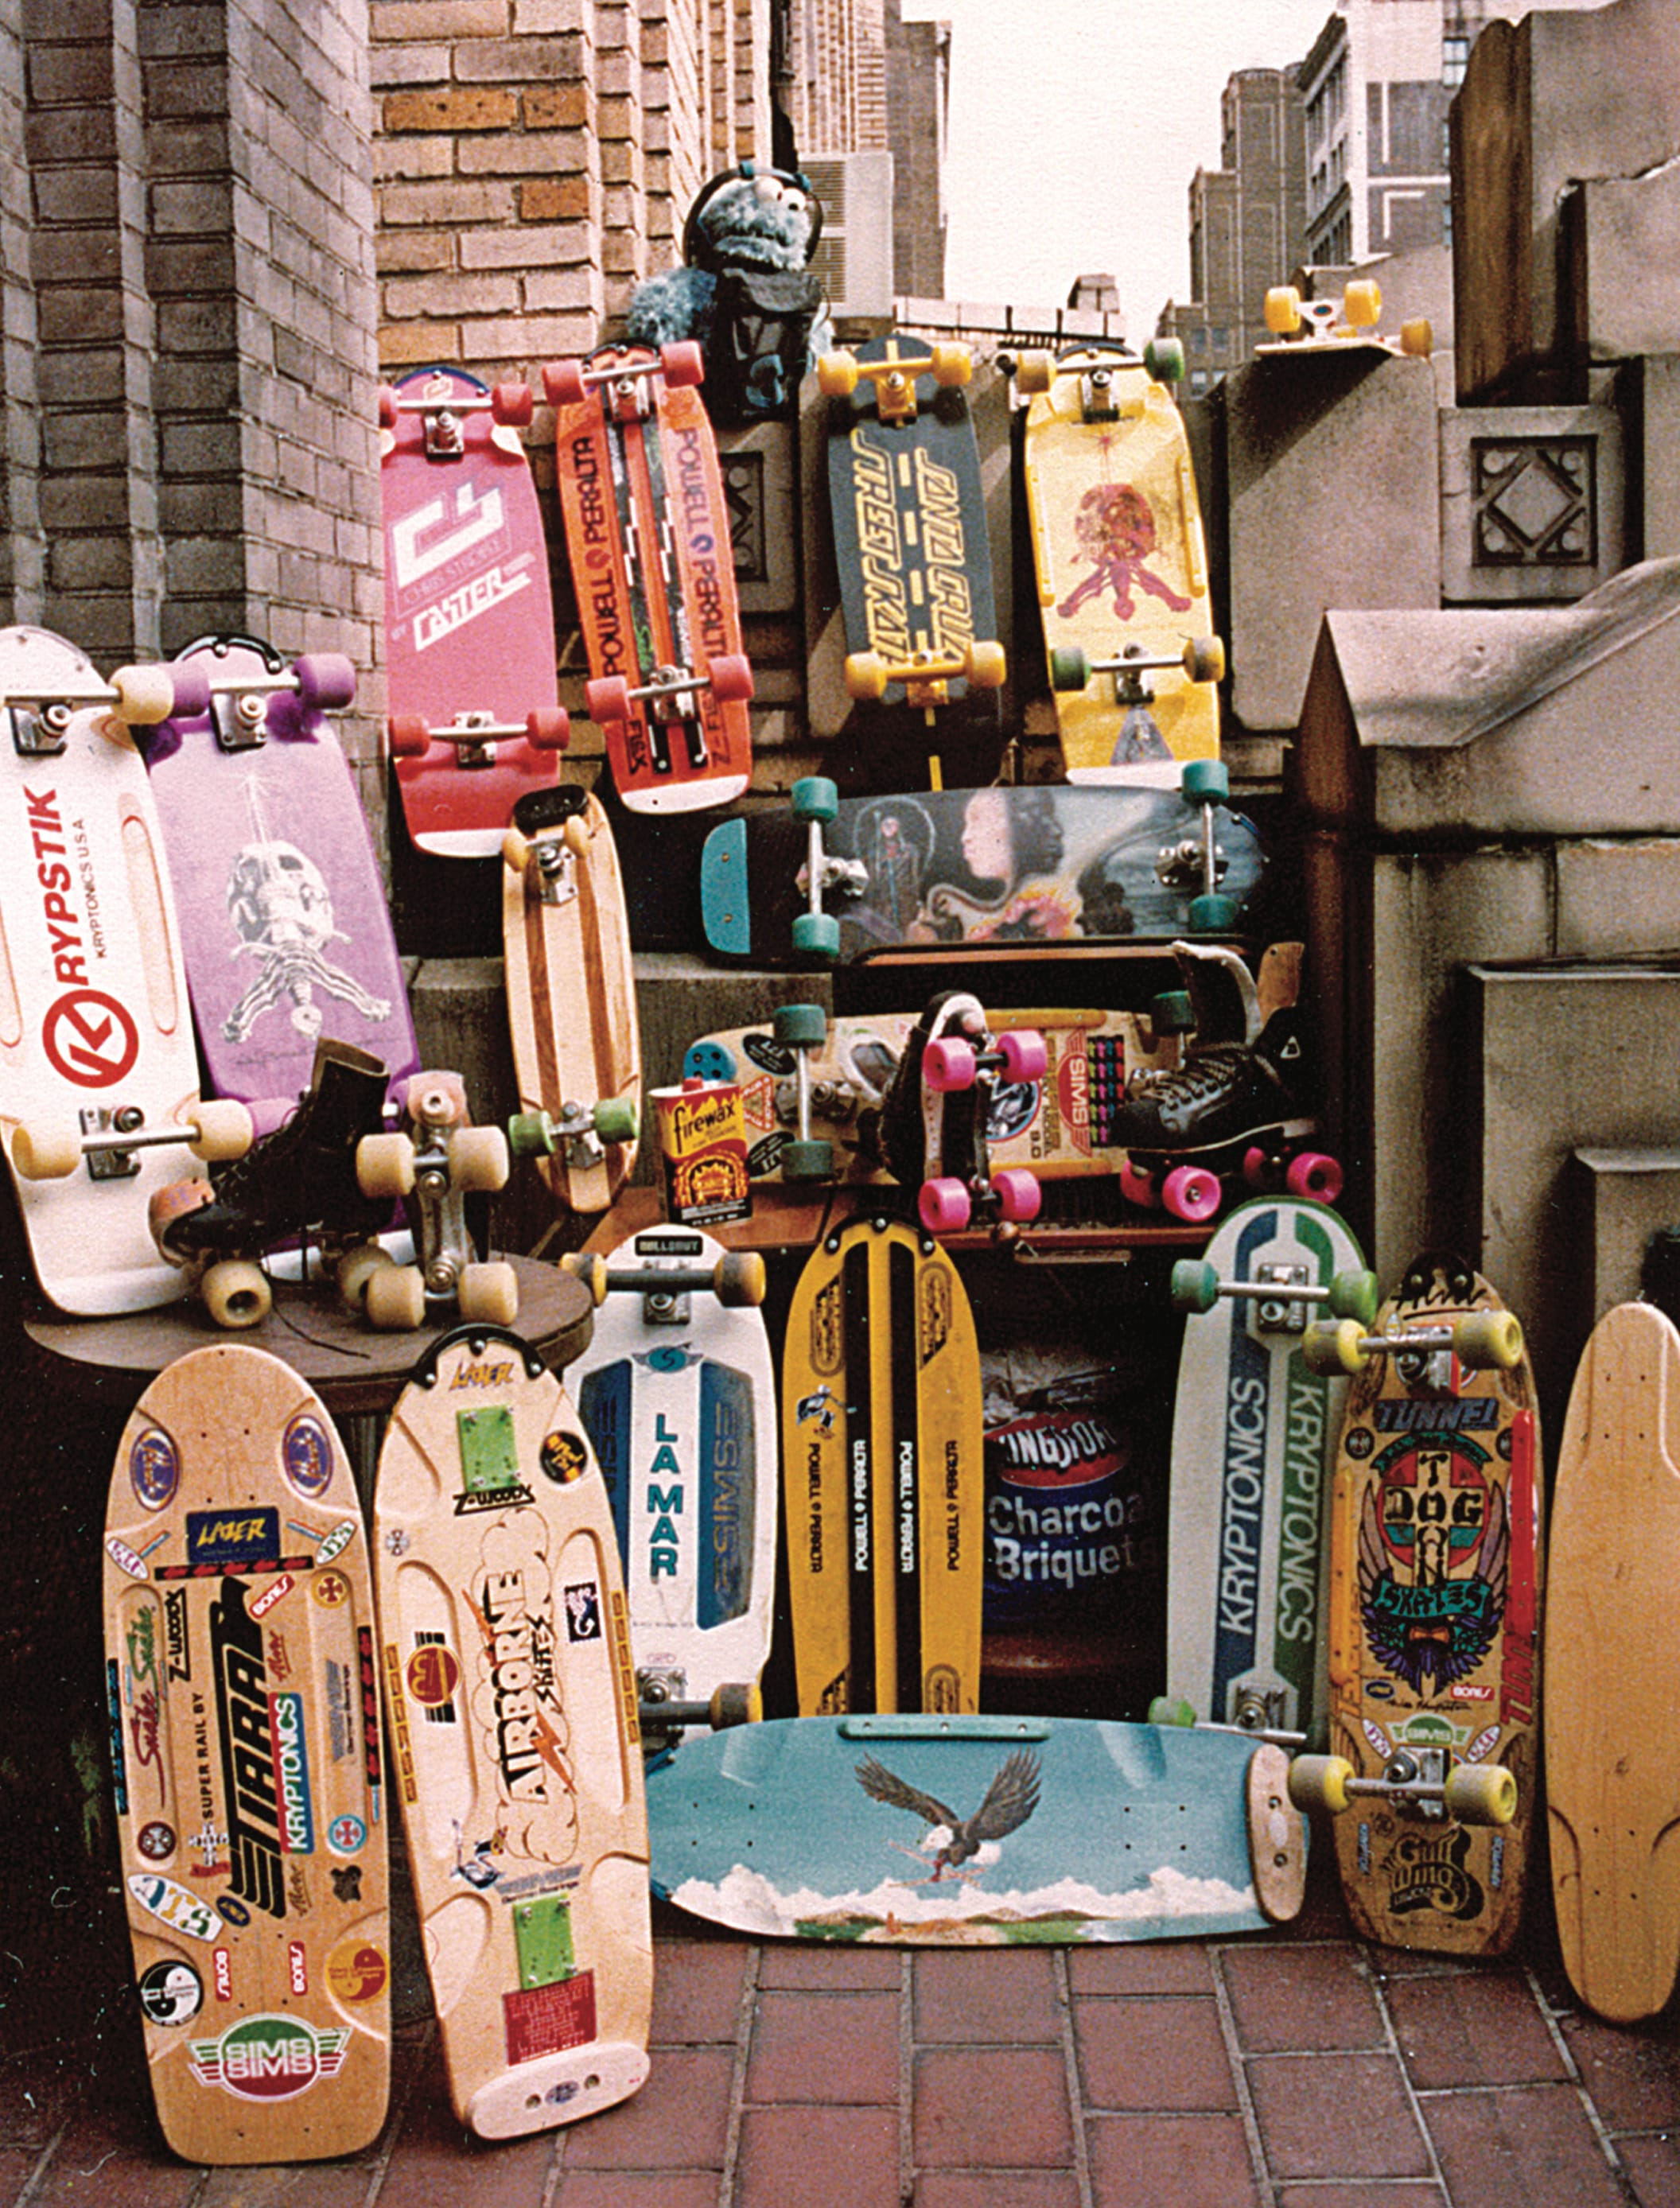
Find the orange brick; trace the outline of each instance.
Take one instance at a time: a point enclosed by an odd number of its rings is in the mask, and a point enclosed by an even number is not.
[[[588,122],[589,94],[583,84],[547,84],[525,89],[522,95],[524,123],[527,129],[581,129]]]
[[[591,182],[585,176],[573,176],[526,181],[519,187],[520,219],[528,222],[549,222],[590,219],[593,213]]]
[[[518,99],[510,91],[480,88],[457,88],[393,93],[385,99],[382,110],[383,128],[388,132],[408,130],[478,131],[511,129],[518,118]]]

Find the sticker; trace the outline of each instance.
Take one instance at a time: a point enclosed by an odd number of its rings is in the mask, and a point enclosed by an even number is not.
[[[177,1837],[173,1828],[164,1820],[153,1820],[145,1824],[137,1833],[135,1843],[137,1852],[149,1861],[159,1862],[165,1860],[175,1852]]]
[[[246,2100],[266,2103],[294,2097],[309,2090],[319,2079],[333,2077],[341,2068],[351,2035],[348,2027],[318,2030],[299,2018],[265,2014],[240,2020],[216,2039],[188,2043],[192,2072],[197,2082]]]
[[[339,1554],[355,1538],[359,1529],[355,1520],[345,1520],[328,1532],[320,1543],[315,1560],[318,1566],[327,1564]]]
[[[567,1586],[562,1590],[567,1640],[574,1645],[597,1641],[603,1636],[598,1587],[593,1581]]]
[[[189,1562],[193,1569],[202,1570],[279,1558],[280,1546],[279,1512],[272,1508],[260,1508],[243,1512],[187,1512],[187,1544]]]
[[[172,1499],[178,1484],[181,1461],[171,1437],[160,1428],[150,1427],[137,1437],[129,1453],[129,1476],[138,1499],[149,1509],[160,1509]]]
[[[285,1431],[280,1451],[289,1484],[307,1500],[319,1500],[331,1485],[334,1463],[332,1437],[319,1419],[306,1411],[293,1418]]]
[[[232,2000],[232,1964],[231,1953],[228,1948],[218,1946],[213,1951],[213,1957],[214,1984],[217,2000],[225,2003]]]
[[[557,1430],[547,1434],[541,1445],[538,1461],[545,1476],[555,1484],[565,1485],[574,1483],[588,1470],[588,1452],[585,1443],[577,1435]]]
[[[333,1819],[327,1829],[326,1839],[328,1850],[338,1856],[349,1856],[358,1852],[366,1845],[368,1828],[363,1819],[351,1813],[345,1813]]]
[[[293,1940],[288,1943],[287,1956],[289,1988],[295,1999],[307,1996],[309,1990],[309,1951],[301,1941]]]
[[[380,1948],[359,1935],[342,1941],[328,1955],[325,1968],[327,1984],[336,1999],[347,2005],[357,2006],[374,2000],[383,1993],[390,1978],[387,1957]]]
[[[460,1680],[460,1666],[453,1651],[441,1642],[426,1641],[416,1648],[408,1659],[405,1675],[407,1689],[413,1700],[430,1710],[450,1703]]]
[[[297,1581],[290,1573],[282,1574],[249,1605],[249,1615],[255,1618],[261,1617],[294,1589]]]
[[[251,1923],[252,1912],[247,1904],[237,1896],[227,1894],[219,1898],[218,1905],[223,1917],[231,1924],[240,1929],[247,1927]]]
[[[141,2011],[147,2020],[162,2027],[184,2025],[198,2013],[203,2004],[203,1983],[197,1972],[182,1960],[167,1960],[155,1963],[142,1974],[137,1988]]]
[[[144,1581],[148,1576],[146,1563],[128,1544],[114,1534],[108,1534],[105,1545],[106,1551],[121,1569],[135,1579]]]
[[[503,1995],[504,2020],[508,2062],[514,2065],[587,2043],[597,2037],[595,1986],[592,1971],[585,1971],[563,1982],[535,1986]]]
[[[218,1911],[175,1882],[157,1874],[131,1874],[127,1881],[127,1889],[139,1905],[185,1937],[213,1942],[225,1929]]]
[[[351,1587],[348,1579],[341,1573],[330,1569],[323,1572],[317,1572],[312,1580],[311,1592],[315,1600],[324,1608],[335,1609],[341,1606],[350,1598]]]

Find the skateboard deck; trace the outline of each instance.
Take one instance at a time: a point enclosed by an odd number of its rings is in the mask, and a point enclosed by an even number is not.
[[[647,1782],[653,1885],[682,1908],[753,1935],[891,1945],[1069,1945],[1254,1932],[1299,1913],[1305,1879],[1306,1832],[1287,1802],[1283,1751],[1228,1732],[1054,1718],[851,1716],[787,1719],[688,1739]]]
[[[834,724],[813,727],[820,740],[849,737],[874,745],[901,742],[937,752],[943,743],[997,736],[1000,725],[999,688],[1004,680],[983,485],[975,428],[964,388],[971,369],[968,349],[889,334],[819,362],[819,381],[830,400],[826,475],[846,642],[848,711]]]
[[[1193,1289],[1211,1289],[1215,1281],[1268,1288],[1265,1296],[1203,1293],[1189,1308],[1179,1368],[1171,1458],[1167,1590],[1167,1694],[1216,1723],[1305,1733],[1309,1746],[1322,1746],[1326,1730],[1328,1645],[1323,1612],[1329,1495],[1347,1381],[1311,1371],[1302,1350],[1305,1325],[1324,1313],[1333,1281],[1362,1269],[1359,1244],[1333,1210],[1281,1197],[1244,1204],[1221,1221],[1200,1260],[1185,1260]]]
[[[505,968],[513,1064],[521,1113],[548,1113],[557,1138],[551,1152],[536,1160],[558,1203],[574,1212],[608,1209],[634,1167],[638,1150],[641,1100],[639,1029],[624,885],[613,834],[599,801],[574,785],[558,785],[519,800],[504,852],[502,906]],[[606,1139],[597,1126],[597,1106],[619,1103],[632,1124],[622,1139]]]
[[[824,915],[837,921],[839,962],[854,963],[895,952],[983,947],[1017,952],[1090,941],[1167,940],[1190,932],[1199,884],[1160,878],[1158,861],[1202,829],[1203,811],[1174,789],[1004,786],[842,800],[820,830],[824,854],[851,874],[823,891]],[[723,822],[708,836],[700,860],[701,914],[706,943],[721,956],[779,966],[810,963],[795,945],[795,921],[807,915],[811,824],[789,809]],[[1235,933],[1244,933],[1264,869],[1258,834],[1247,818],[1216,805],[1212,813],[1222,865],[1221,895],[1235,907]]]
[[[387,899],[352,772],[315,693],[322,687],[337,701],[354,670],[326,659],[301,662],[302,677],[267,645],[245,637],[210,636],[189,645],[177,658],[202,667],[214,687],[207,711],[145,730],[138,739],[151,778],[177,898],[188,981],[203,1061],[213,1091],[249,1101],[295,1100],[309,1083],[316,1041],[324,1035],[369,1051],[383,1061],[393,1083],[418,1068],[418,1053]]]
[[[560,362],[544,371],[545,389],[555,410],[555,444],[561,507],[591,674],[590,711],[602,727],[614,781],[625,807],[635,812],[681,812],[728,804],[747,789],[751,773],[750,671],[746,672],[729,520],[713,430],[698,390],[673,377],[684,349],[607,348],[584,363]]]
[[[525,1342],[496,1326],[449,1332],[423,1357],[394,1408],[380,1456],[374,1515],[386,1704],[415,1892],[454,2111],[481,2138],[503,2139],[572,2122],[628,2097],[645,2081],[652,1970],[642,1763],[622,1581],[602,1476],[571,1402]]]
[[[1680,1758],[1671,1685],[1680,1655],[1672,1593],[1679,1556],[1680,1332],[1654,1305],[1627,1303],[1599,1320],[1577,1371],[1566,1417],[1548,1531],[1544,1737],[1553,1898],[1563,1962],[1577,1996],[1607,2021],[1630,2025],[1662,2011],[1680,1977],[1680,1900],[1670,1838],[1680,1813]]]
[[[1533,1377],[1525,1351],[1512,1368],[1473,1367],[1441,1338],[1459,1320],[1509,1322],[1494,1291],[1459,1259],[1430,1253],[1415,1259],[1377,1316],[1379,1338],[1436,1329],[1433,1348],[1369,1355],[1349,1387],[1331,1494],[1329,1666],[1330,1749],[1363,1776],[1449,1777],[1463,1767],[1504,1766],[1516,1779],[1517,1821],[1503,1827],[1463,1822],[1435,1807],[1359,1799],[1333,1820],[1338,1865],[1349,1914],[1359,1934],[1393,1945],[1463,1954],[1504,1952],[1519,1929],[1538,1761],[1537,1695],[1539,1650],[1541,1462]]]
[[[801,1714],[902,1709],[967,1713],[978,1707],[983,1532],[982,1412],[978,1351],[968,1294],[950,1257],[926,1232],[881,1218],[863,1218],[831,1232],[808,1258],[792,1293],[783,1357],[782,1437],[795,1661]]]
[[[447,857],[495,856],[519,796],[532,786],[553,783],[564,719],[559,715],[552,602],[543,521],[517,421],[531,417],[529,388],[505,387],[493,395],[475,378],[454,368],[416,370],[381,396],[381,484],[385,545],[387,685],[396,776],[409,836],[421,850]]]
[[[1219,754],[1218,678],[1197,680],[1183,659],[1186,648],[1211,637],[1213,617],[1202,514],[1183,419],[1168,387],[1134,356],[1101,348],[1079,348],[1053,361],[1047,354],[1025,355],[1017,376],[1020,389],[1031,392],[1024,429],[1024,477],[1037,588],[1065,770],[1071,781],[1176,783],[1182,762]],[[1138,655],[1149,664],[1129,675],[1112,664]]]
[[[1257,357],[1373,351],[1426,357],[1432,352],[1432,331],[1429,321],[1420,318],[1404,322],[1397,334],[1385,337],[1379,329],[1383,302],[1378,285],[1372,279],[1357,279],[1345,286],[1341,298],[1304,299],[1293,285],[1274,286],[1265,295],[1265,321],[1272,338],[1257,345]]]
[[[676,1275],[712,1274],[725,1253],[711,1236],[675,1226],[649,1230],[622,1242],[606,1261],[607,1291],[588,1347],[569,1369],[568,1381],[603,1472],[624,1568],[631,1635],[641,1701],[707,1701],[719,1687],[757,1684],[770,1651],[776,1556],[777,1425],[774,1375],[765,1317],[755,1303],[727,1303],[710,1287],[676,1286]],[[617,1285],[627,1275],[644,1279],[646,1287]]]
[[[112,1473],[105,1541],[104,1592],[110,1733],[126,1903],[150,2079],[165,2139],[188,2163],[263,2165],[351,2155],[376,2138],[387,2112],[391,2038],[387,1846],[369,1563],[351,1467],[324,1406],[287,1364],[249,1345],[222,1343],[187,1353],[158,1374],[127,1422]]]

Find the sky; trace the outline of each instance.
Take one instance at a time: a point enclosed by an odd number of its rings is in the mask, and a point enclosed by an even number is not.
[[[949,21],[952,33],[947,180],[948,234],[945,293],[949,298],[1045,307],[1061,304],[1077,274],[1103,269],[1115,274],[1131,341],[1147,339],[1166,300],[1189,297],[1188,189],[1197,168],[1220,165],[1220,97],[1228,76],[1242,67],[1281,67],[1303,60],[1334,9],[1334,0],[903,0],[904,19]]]

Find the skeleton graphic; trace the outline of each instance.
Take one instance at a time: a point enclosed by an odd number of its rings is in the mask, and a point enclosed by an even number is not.
[[[1082,495],[1073,527],[1080,550],[1091,564],[1089,573],[1057,609],[1065,618],[1075,613],[1089,600],[1110,593],[1114,612],[1123,620],[1131,620],[1137,609],[1135,592],[1147,592],[1177,613],[1189,610],[1194,601],[1180,595],[1145,565],[1158,551],[1155,518],[1146,498],[1131,485],[1107,482],[1092,486]]]
[[[313,1039],[322,1030],[322,1015],[315,991],[348,1003],[369,1023],[382,1023],[390,1016],[390,1000],[370,995],[354,976],[327,958],[326,945],[351,939],[335,927],[330,889],[318,867],[296,845],[269,834],[258,782],[254,776],[246,787],[253,836],[233,861],[227,891],[228,911],[239,939],[230,956],[255,958],[259,972],[222,1023],[222,1036],[231,1044],[243,1041],[264,1015],[282,1002],[290,1002],[291,1023],[300,1035]]]

